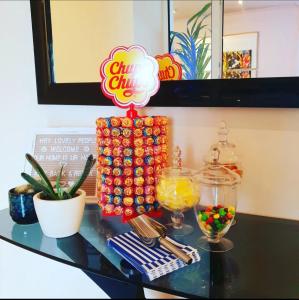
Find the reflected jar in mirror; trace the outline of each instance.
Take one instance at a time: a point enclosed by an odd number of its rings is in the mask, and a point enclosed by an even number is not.
[[[240,182],[240,176],[236,173],[225,167],[216,164],[214,165],[208,165],[201,170],[199,175],[200,187],[200,202],[194,207],[196,219],[200,228],[204,235],[200,240],[200,248],[213,252],[224,252],[233,248],[233,244],[230,240],[222,238],[230,228],[233,222],[235,216],[237,203],[237,193],[238,185]]]

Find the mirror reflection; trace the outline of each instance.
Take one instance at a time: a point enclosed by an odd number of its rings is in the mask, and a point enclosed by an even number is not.
[[[299,76],[299,1],[267,1],[239,0],[237,1],[224,1],[224,19],[223,56],[223,78],[277,77]]]
[[[168,18],[167,1],[160,0],[154,1],[149,0],[139,1],[128,0],[124,1],[102,1],[50,0],[50,6],[52,29],[53,52],[52,55],[55,82],[59,83],[80,82],[100,82],[99,70],[100,64],[109,54],[114,47],[122,45],[127,46],[135,44],[139,44],[145,47],[150,55],[154,56],[168,52]]]
[[[299,76],[299,1],[277,0],[269,1],[255,0],[169,0],[169,10],[170,36],[168,32],[168,1],[162,0],[153,1],[149,0],[139,1],[130,0],[122,1],[102,1],[50,0],[50,8],[52,27],[52,57],[54,78],[56,83],[100,82],[99,66],[113,48],[120,45],[126,45],[139,44],[145,47],[151,56],[167,53],[169,47],[176,60],[181,63],[183,70],[183,79],[206,79],[217,78],[238,79],[270,77],[282,77]]]
[[[172,44],[172,53],[181,62],[184,72],[184,79],[206,79],[213,78],[242,79],[260,77],[290,77],[299,75],[299,1],[275,0],[270,1],[238,0],[210,1],[202,0],[197,1],[172,1],[173,28],[177,42]],[[219,9],[218,5],[223,5],[223,21],[219,15],[219,20],[215,20],[215,10]],[[223,23],[223,37],[219,39],[213,37]],[[200,28],[196,41],[193,42],[189,35],[198,28]],[[217,56],[216,49],[222,49],[222,56]],[[222,70],[219,77],[217,71],[217,65]],[[192,27],[196,17],[198,22]],[[190,77],[190,69],[192,74]]]

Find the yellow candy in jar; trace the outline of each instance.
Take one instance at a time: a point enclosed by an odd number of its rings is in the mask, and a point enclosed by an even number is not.
[[[166,207],[172,210],[180,210],[194,206],[198,199],[199,195],[198,187],[196,183],[192,182],[190,178],[182,176],[169,177],[161,178],[157,186],[157,199]]]

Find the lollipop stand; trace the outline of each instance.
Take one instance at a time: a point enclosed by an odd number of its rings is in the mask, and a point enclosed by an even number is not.
[[[127,114],[128,117],[98,118],[97,123],[98,163],[98,182],[97,187],[98,191],[99,203],[102,209],[102,213],[107,216],[123,216],[123,222],[142,213],[146,213],[153,217],[158,217],[162,214],[159,209],[159,204],[156,200],[155,195],[155,187],[156,177],[167,164],[167,128],[168,118],[161,116],[150,117],[146,116],[140,117],[135,110],[130,109]]]
[[[158,76],[159,67],[157,61],[152,57],[148,55],[143,47],[136,45],[128,47],[120,46],[113,49],[101,65],[100,72],[102,78],[101,89],[105,96],[110,99],[119,107],[128,109],[125,117],[97,118],[97,141],[98,157],[97,180],[97,193],[102,214],[108,216],[122,216],[124,221],[144,213],[156,218],[161,215],[155,193],[156,177],[167,164],[167,132],[168,118],[163,116],[139,116],[135,108],[145,107],[151,96],[158,91],[160,84]]]

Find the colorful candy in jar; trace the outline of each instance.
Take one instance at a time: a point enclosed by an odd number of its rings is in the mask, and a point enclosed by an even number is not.
[[[225,207],[221,205],[213,206],[210,205],[202,209],[198,213],[197,220],[200,227],[203,232],[208,236],[212,238],[219,236],[219,238],[225,234],[226,230],[228,230],[234,218],[235,214],[235,207],[233,206]]]

